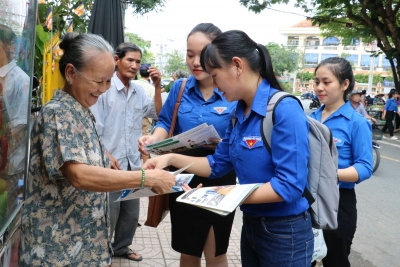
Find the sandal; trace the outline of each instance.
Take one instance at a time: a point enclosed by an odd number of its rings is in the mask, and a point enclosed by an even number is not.
[[[142,256],[135,252],[131,249],[130,248],[128,252],[124,254],[119,256],[120,257],[122,257],[129,260],[136,261],[142,261]],[[129,257],[132,255],[139,256],[138,258]]]

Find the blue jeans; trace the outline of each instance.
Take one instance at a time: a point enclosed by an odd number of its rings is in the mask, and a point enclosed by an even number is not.
[[[282,217],[255,217],[243,214],[243,224],[241,236],[241,258],[243,267],[298,267],[310,267],[314,248],[314,237],[313,235],[310,216],[307,211],[299,215]]]

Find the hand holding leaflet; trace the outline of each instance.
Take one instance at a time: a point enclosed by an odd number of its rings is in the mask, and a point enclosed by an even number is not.
[[[213,125],[208,125],[204,123],[192,129],[159,142],[146,146],[146,152],[153,154],[160,155],[168,153],[176,153],[192,149],[197,148],[210,143],[209,138],[220,139],[220,137],[215,129]]]
[[[116,202],[145,197],[159,195],[153,192],[151,187],[145,187],[144,189],[136,188],[124,190],[121,194],[121,195],[116,201]],[[190,183],[191,179],[193,178],[194,174],[180,174],[194,163],[194,162],[174,172],[170,172],[174,175],[175,175],[175,179],[176,183],[175,184],[169,192],[170,193],[179,192],[183,191],[182,186],[182,185],[186,183],[186,184]]]
[[[177,201],[180,202],[193,205],[202,208],[224,216],[234,211],[247,197],[250,194],[263,184],[259,183],[257,184],[249,184],[221,186],[207,187],[196,188],[192,189],[181,195],[177,199]]]

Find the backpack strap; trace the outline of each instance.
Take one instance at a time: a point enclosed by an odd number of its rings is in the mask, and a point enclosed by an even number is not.
[[[269,99],[267,105],[266,115],[264,119],[262,121],[260,125],[260,130],[264,145],[265,145],[269,153],[272,154],[271,151],[271,145],[270,147],[271,141],[272,131],[273,127],[275,118],[274,116],[276,107],[281,100],[286,97],[291,97],[297,100],[300,106],[303,108],[303,107],[300,100],[296,97],[284,91],[278,91],[274,93],[273,93],[271,97]]]
[[[300,100],[296,97],[286,92],[282,91],[276,91],[269,99],[267,105],[266,117],[262,120],[260,128],[261,128],[261,133],[264,144],[271,155],[272,155],[271,146],[270,147],[271,142],[272,132],[273,127],[275,118],[274,116],[276,107],[283,98],[287,97],[291,97],[297,100],[300,106],[304,109]],[[305,186],[302,196],[306,198],[310,206],[315,202],[315,200],[310,191]]]

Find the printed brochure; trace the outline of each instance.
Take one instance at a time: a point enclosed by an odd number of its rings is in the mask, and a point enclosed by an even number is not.
[[[218,133],[215,129],[213,125],[207,125],[207,122],[200,125],[187,131],[180,134],[156,143],[146,146],[147,152],[152,154],[159,155],[170,153],[176,153],[196,148],[209,143],[208,138],[221,138]]]
[[[194,188],[181,195],[177,199],[177,201],[180,202],[196,206],[213,212],[224,216],[234,211],[247,197],[250,193],[263,184],[257,183],[259,184],[250,184],[219,186],[210,187]]]
[[[116,201],[116,202],[129,200],[131,199],[135,199],[143,197],[146,197],[158,195],[151,190],[153,188],[149,187],[145,187],[144,189],[136,188],[124,190],[121,194],[121,195]],[[192,178],[193,178],[194,174],[177,174],[175,179],[176,183],[168,193],[183,192],[182,185],[185,183],[189,184]]]

